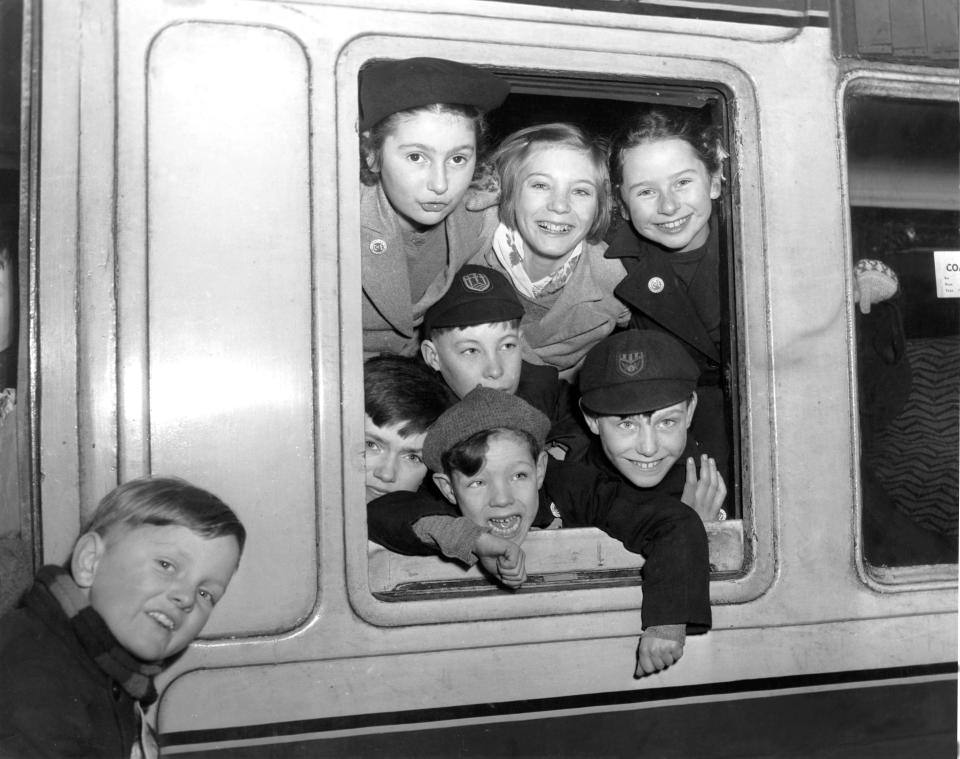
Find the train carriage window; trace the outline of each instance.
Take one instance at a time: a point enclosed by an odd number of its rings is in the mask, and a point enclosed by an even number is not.
[[[572,122],[607,140],[634,110],[653,105],[667,106],[698,114],[701,121],[719,126],[724,144],[730,145],[726,96],[722,89],[668,82],[604,81],[591,77],[511,71],[496,72],[511,81],[511,92],[504,104],[488,116],[489,140],[491,147],[516,130],[530,125],[554,122]],[[626,551],[620,543],[593,528],[530,532],[524,543],[529,579],[521,593],[542,591],[635,585],[640,577],[643,558]],[[381,600],[401,601],[496,594],[503,592],[475,568],[465,572],[459,565],[441,560],[400,556],[370,543],[368,574],[371,593]],[[732,248],[730,187],[726,186],[714,206],[712,224],[720,240],[720,299],[723,309],[720,341],[724,363],[718,373],[727,420],[739,419],[736,311]],[[740,442],[738,426],[728,422],[725,436],[731,454],[727,480],[729,492],[725,507],[729,520],[708,525],[714,580],[743,574],[745,551],[739,476]],[[625,220],[615,211],[613,228],[606,238],[609,242]],[[727,165],[724,170],[727,185],[734,171]]]
[[[853,89],[845,102],[853,255],[861,303],[869,296],[888,299],[856,308],[856,324],[861,445],[862,530],[864,558],[880,574],[890,567],[957,563],[958,522],[958,388],[960,380],[960,207],[957,160],[960,153],[960,126],[955,102],[888,97]]]

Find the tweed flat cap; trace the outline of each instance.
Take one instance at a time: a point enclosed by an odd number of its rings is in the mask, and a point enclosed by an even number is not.
[[[547,416],[520,398],[505,391],[478,386],[440,416],[428,430],[423,448],[423,461],[432,472],[442,472],[441,456],[449,449],[479,432],[492,429],[504,428],[528,432],[542,446],[545,442],[551,424]]]
[[[687,399],[696,387],[700,372],[696,363],[681,343],[666,333],[654,330],[638,330],[634,329],[610,335],[591,348],[580,371],[579,382],[582,403],[591,411],[605,415],[625,415],[650,412],[673,405]]]
[[[437,103],[471,105],[485,112],[499,106],[510,92],[508,82],[482,69],[458,62],[435,58],[421,57],[402,60],[377,61],[366,66],[359,74],[360,115],[359,128],[361,132],[370,129],[382,119],[396,112]]]

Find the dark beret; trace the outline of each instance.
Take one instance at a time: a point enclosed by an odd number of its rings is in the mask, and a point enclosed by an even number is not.
[[[478,386],[457,403],[445,411],[428,429],[423,448],[423,461],[432,472],[442,472],[441,456],[457,444],[482,431],[503,428],[527,432],[543,447],[551,425],[547,416],[520,398],[506,391]]]
[[[508,82],[486,71],[470,65],[448,60],[422,57],[402,60],[377,61],[366,66],[360,73],[360,115],[359,128],[361,132],[371,128],[382,119],[396,112],[438,103],[474,106],[484,112],[497,107],[503,102],[509,92]]]
[[[602,415],[625,415],[650,412],[673,405],[687,399],[696,387],[700,372],[696,363],[681,343],[669,335],[659,331],[633,329],[611,335],[596,344],[587,354],[579,375],[579,382],[582,403],[589,410]]]
[[[444,295],[425,312],[423,322],[423,334],[428,339],[432,328],[460,328],[481,324],[499,323],[521,318],[524,314],[524,309],[512,285],[504,274],[496,270],[477,265],[468,264],[462,267],[454,276],[450,287]]]

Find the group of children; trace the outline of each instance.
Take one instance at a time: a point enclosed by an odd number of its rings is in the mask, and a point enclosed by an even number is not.
[[[509,589],[527,579],[521,542],[531,528],[595,525],[643,556],[643,628],[636,668],[638,677],[664,669],[682,656],[686,632],[704,632],[711,625],[706,521],[725,518],[727,439],[723,399],[722,294],[717,236],[710,223],[713,201],[720,196],[724,152],[714,129],[679,111],[652,108],[626,125],[610,145],[565,122],[530,126],[505,138],[493,154],[497,203],[466,204],[486,136],[485,113],[499,106],[509,94],[509,83],[479,68],[441,59],[372,62],[360,75],[361,193],[366,496],[370,537],[393,550],[415,554],[438,553],[482,566]],[[82,530],[66,567],[44,566],[20,605],[0,622],[0,754],[21,756],[153,756],[157,747],[141,711],[155,699],[152,678],[197,636],[235,573],[247,536],[235,513],[215,496],[178,479],[144,478],[123,484],[105,497]],[[629,223],[605,243],[615,206]]]
[[[366,392],[368,526],[371,539],[405,554],[437,553],[482,565],[502,584],[516,588],[526,579],[521,542],[530,527],[593,524],[644,556],[644,632],[639,649],[637,675],[654,672],[680,658],[685,633],[710,627],[707,546],[702,522],[725,517],[727,438],[722,397],[721,307],[718,243],[710,227],[712,203],[719,196],[724,154],[715,131],[680,110],[650,109],[616,136],[611,146],[570,123],[527,126],[504,138],[490,158],[498,189],[495,203],[468,207],[471,180],[484,145],[484,113],[502,104],[510,88],[489,72],[455,62],[422,58],[372,63],[360,74],[363,241],[364,346],[368,358]],[[422,372],[418,392],[453,393],[446,409],[430,405],[431,422],[379,415],[383,397],[403,395],[402,378],[378,371],[385,360],[409,363],[408,372]],[[389,493],[379,463],[384,439],[405,424],[410,432],[395,448]],[[701,416],[710,446],[704,449],[687,431]],[[627,221],[608,247],[606,240],[616,206]]]
[[[452,391],[452,406],[431,406],[432,424],[416,423],[401,450],[418,450],[418,478],[394,479],[390,491],[367,469],[369,537],[393,550],[414,554],[438,553],[470,563],[479,561],[498,582],[515,589],[526,579],[521,543],[528,529],[556,523],[598,526],[644,556],[644,626],[636,673],[647,674],[668,665],[682,653],[682,631],[709,628],[708,566],[703,523],[723,519],[731,463],[725,385],[729,369],[719,236],[712,219],[727,156],[716,128],[690,109],[647,107],[627,121],[609,143],[568,122],[533,125],[510,134],[493,150],[494,202],[471,202],[471,179],[484,149],[485,113],[504,102],[510,87],[484,70],[451,61],[420,58],[370,64],[360,77],[365,355],[389,352],[423,371],[421,388]],[[367,430],[380,439],[384,433],[370,412],[371,397],[403,392],[385,376],[369,374]],[[627,223],[608,235],[616,209]],[[671,605],[661,595],[667,586],[682,602]],[[368,435],[367,452],[380,445]]]

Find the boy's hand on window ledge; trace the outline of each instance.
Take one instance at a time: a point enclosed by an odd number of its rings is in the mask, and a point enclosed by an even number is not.
[[[519,588],[527,579],[525,568],[525,554],[520,546],[512,542],[485,532],[478,537],[474,552],[478,557],[481,564],[486,571],[502,584],[511,589]]]

